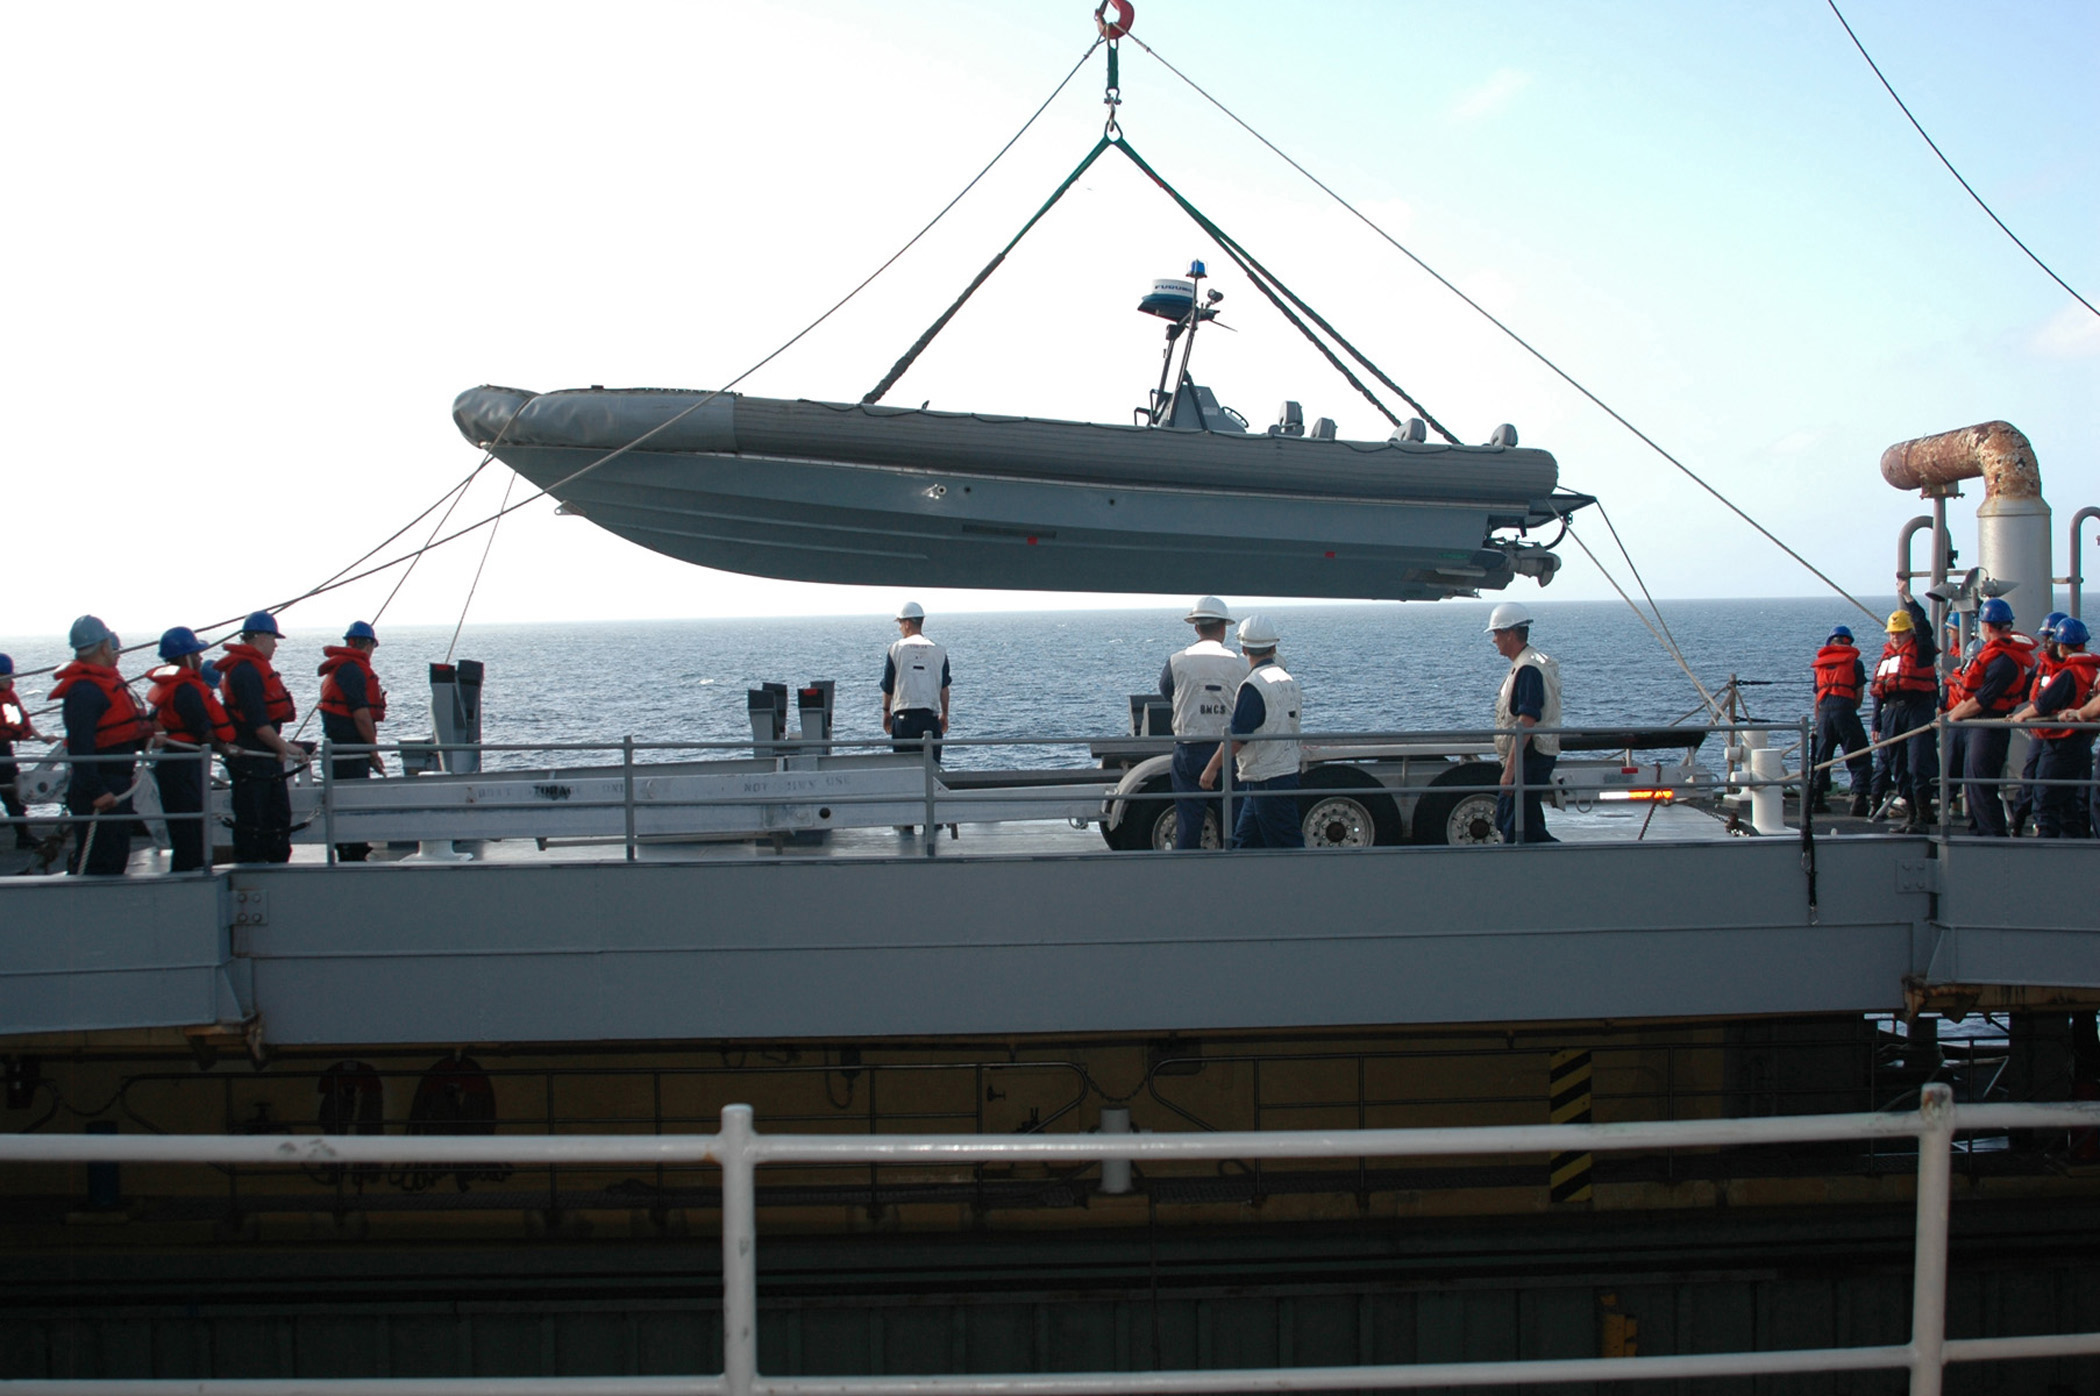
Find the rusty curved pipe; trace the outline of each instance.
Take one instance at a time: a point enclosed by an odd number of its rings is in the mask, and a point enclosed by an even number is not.
[[[1895,444],[1882,453],[1881,471],[1888,484],[1900,489],[1915,489],[1929,495],[1950,492],[1959,481],[1981,477],[1985,481],[1985,499],[2040,499],[2039,466],[2030,442],[2018,429],[2003,421],[1991,421]]]

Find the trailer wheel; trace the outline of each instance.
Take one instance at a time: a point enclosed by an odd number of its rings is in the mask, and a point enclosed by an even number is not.
[[[1162,775],[1152,778],[1140,786],[1126,805],[1122,821],[1112,835],[1112,846],[1125,851],[1169,851],[1174,848],[1178,830],[1178,817],[1170,778]],[[1223,844],[1217,813],[1213,810],[1206,813],[1201,847],[1207,850],[1221,849]]]
[[[1299,796],[1304,841],[1307,848],[1356,848],[1393,845],[1402,841],[1402,823],[1397,809],[1373,776],[1351,765],[1317,766],[1303,773],[1303,783],[1318,792]]]
[[[1464,762],[1438,778],[1416,806],[1413,830],[1414,843],[1429,845],[1472,846],[1499,844],[1502,840],[1495,824],[1495,809],[1500,777],[1500,766],[1490,762]]]

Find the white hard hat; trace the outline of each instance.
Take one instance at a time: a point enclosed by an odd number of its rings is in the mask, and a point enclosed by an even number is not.
[[[1203,596],[1195,601],[1190,611],[1184,618],[1186,623],[1212,622],[1222,622],[1229,625],[1234,623],[1228,612],[1226,605],[1221,599],[1215,596]]]
[[[903,603],[895,618],[900,621],[905,620],[923,620],[925,616],[924,608],[915,601]]]
[[[1520,602],[1504,602],[1497,605],[1491,613],[1486,629],[1486,634],[1531,625],[1533,621],[1528,611]]]
[[[1280,640],[1280,636],[1271,622],[1265,617],[1257,614],[1249,616],[1239,623],[1239,641],[1243,650],[1267,650],[1275,648]]]

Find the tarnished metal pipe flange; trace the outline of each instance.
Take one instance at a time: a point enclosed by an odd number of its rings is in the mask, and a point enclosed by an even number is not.
[[[2031,444],[2021,431],[2004,421],[1991,421],[1900,443],[1887,448],[1881,459],[1881,471],[1888,484],[1900,489],[1915,489],[1928,496],[1949,494],[1961,480],[1984,478],[1987,499],[2038,499],[2041,494],[2038,463]]]

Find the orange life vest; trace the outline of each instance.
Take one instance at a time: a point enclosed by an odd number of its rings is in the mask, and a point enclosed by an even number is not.
[[[60,701],[73,686],[84,682],[100,690],[109,702],[98,724],[96,732],[96,751],[105,751],[144,744],[151,730],[116,668],[76,660],[56,670],[58,682],[49,697]]]
[[[1857,704],[1861,695],[1859,680],[1859,652],[1854,645],[1833,643],[1820,648],[1813,663],[1816,702],[1832,697]]]
[[[2100,655],[2075,650],[2054,663],[2058,672],[2068,672],[2073,676],[2074,693],[2063,711],[2081,707],[2092,698],[2100,682]],[[2063,728],[2059,729],[2033,729],[2034,736],[2041,739],[2058,739],[2079,734],[2079,729]],[[2083,734],[2091,737],[2090,730]]]
[[[364,677],[368,708],[375,723],[384,721],[386,716],[386,695],[372,668],[367,654],[348,646],[326,646],[323,659],[318,671],[323,678],[319,706],[323,713],[349,718],[354,711],[347,701],[336,678],[337,671],[347,665],[361,670]]]
[[[1939,689],[1933,668],[1920,662],[1918,649],[1914,640],[1900,644],[1892,641],[1886,644],[1872,676],[1871,688],[1875,697],[1886,700],[1905,694],[1934,694]]]
[[[281,729],[296,716],[296,707],[281,679],[267,658],[252,646],[239,642],[229,642],[224,646],[226,657],[217,666],[221,673],[221,692],[230,709],[232,702],[231,690],[233,674],[243,665],[254,665],[262,677],[265,697],[266,723]]]
[[[1960,678],[1964,698],[1977,696],[1984,684],[1986,669],[1998,658],[2007,658],[2014,662],[2019,672],[2012,683],[1994,704],[1983,709],[1979,715],[1987,717],[2002,717],[2015,710],[2028,690],[2026,680],[2034,666],[2037,644],[2031,637],[2016,633],[1988,640],[1961,673]]]
[[[4,693],[0,693],[0,742],[9,742],[28,737],[30,730],[30,723],[25,709],[21,705],[16,691],[11,687]]]
[[[231,745],[235,738],[235,731],[230,718],[214,692],[198,672],[180,664],[167,664],[149,671],[147,677],[151,685],[148,695],[152,718],[159,730],[172,740],[194,748],[208,741]],[[175,694],[185,686],[194,687],[202,701],[210,731],[202,740],[185,725],[175,707]]]
[[[2041,694],[2062,667],[2061,662],[2051,657],[2047,650],[2047,646],[2043,646],[2037,651],[2033,678],[2028,691],[2028,703],[2038,701]]]

